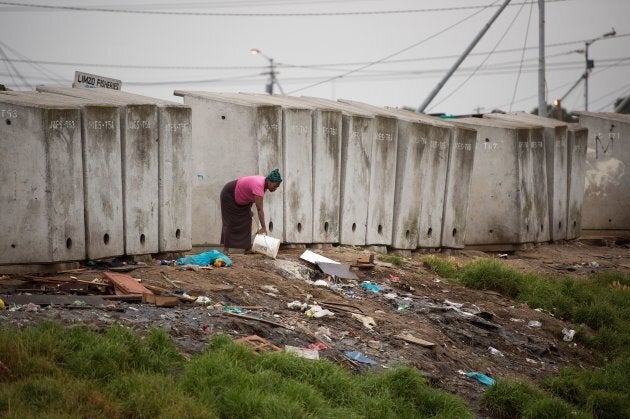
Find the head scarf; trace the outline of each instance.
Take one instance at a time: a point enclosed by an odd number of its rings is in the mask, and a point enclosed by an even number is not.
[[[280,183],[282,182],[282,178],[278,169],[275,169],[269,173],[266,177],[266,179],[273,182]]]

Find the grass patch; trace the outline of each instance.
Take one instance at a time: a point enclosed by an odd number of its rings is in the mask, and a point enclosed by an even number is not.
[[[586,414],[599,418],[610,417],[630,417],[630,276],[613,272],[595,274],[585,278],[548,278],[516,271],[500,261],[489,259],[478,260],[459,268],[450,261],[429,257],[424,260],[425,265],[442,276],[454,279],[467,287],[495,291],[521,302],[526,302],[530,307],[546,309],[558,317],[584,326],[577,326],[575,340],[595,350],[595,358],[601,362],[602,368],[594,370],[563,369],[558,376],[547,379],[541,383],[542,391],[521,383],[500,381],[484,395],[484,404],[497,417],[574,417]]]
[[[0,377],[0,417],[123,417],[136,418],[171,417],[204,418],[224,417],[237,418],[319,417],[374,418],[472,417],[464,402],[459,398],[428,386],[417,370],[409,368],[395,369],[378,375],[369,373],[354,375],[327,361],[311,361],[286,353],[256,354],[248,348],[234,344],[227,336],[215,336],[206,352],[187,361],[178,355],[176,349],[164,331],[154,331],[142,338],[122,327],[114,327],[100,335],[81,327],[67,328],[49,323],[26,329],[0,328],[0,358],[14,374]]]
[[[403,261],[402,257],[395,255],[381,255],[377,258],[380,260],[387,263],[391,263],[393,265],[397,266],[401,266],[403,262]]]
[[[458,274],[459,269],[453,260],[449,260],[441,258],[440,258],[433,255],[422,258],[423,265],[429,269],[433,271],[439,275],[444,278],[456,278]]]

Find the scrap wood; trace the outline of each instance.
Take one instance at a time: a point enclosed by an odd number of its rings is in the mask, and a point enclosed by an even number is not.
[[[204,287],[209,289],[210,291],[215,292],[226,291],[230,291],[234,290],[234,285],[226,284],[204,284]]]
[[[281,348],[273,344],[267,340],[259,336],[255,335],[248,336],[233,340],[234,342],[251,348],[256,352],[282,352]]]
[[[222,311],[223,314],[241,318],[245,319],[258,321],[273,325],[279,327],[285,328],[291,331],[290,327],[270,320],[265,319],[247,315],[236,313],[226,311]]]
[[[436,346],[436,344],[425,340],[420,338],[418,338],[407,332],[402,332],[393,336],[397,338],[403,340],[407,342],[416,344],[424,347],[431,348]]]
[[[99,296],[106,300],[116,301],[133,302],[139,302],[142,300],[142,296],[137,294],[122,294],[120,295],[103,295]]]
[[[346,309],[344,310],[343,308],[339,308],[339,306],[343,307],[347,307],[356,309],[360,314],[364,314],[364,312],[359,307],[349,304],[345,303],[333,302],[324,301],[326,302],[320,302],[319,305],[323,306],[327,306],[331,308],[335,308],[343,311],[352,312],[352,311]]]
[[[74,304],[76,300],[95,307],[106,304],[104,297],[106,296],[95,295],[89,296],[63,295],[43,295],[37,294],[35,295],[2,295],[0,298],[7,304],[14,304],[25,305],[31,303],[42,306],[55,305],[62,305],[66,306]]]
[[[374,255],[372,254],[367,256],[357,258],[356,262],[355,263],[351,265],[351,267],[355,267],[361,269],[370,269],[374,267],[375,267],[374,259]]]
[[[165,281],[169,283],[169,284],[175,288],[178,288],[176,284],[167,276],[165,272],[161,271],[160,270],[160,274]]]
[[[103,275],[115,286],[117,293],[130,294],[137,294],[152,293],[151,291],[138,282],[132,277],[128,275],[116,273],[108,272],[103,272]]]
[[[94,282],[85,280],[81,280],[76,278],[50,277],[46,277],[27,275],[22,275],[21,277],[24,281],[40,283],[62,284],[73,283],[104,286],[112,286],[112,284],[104,282]]]

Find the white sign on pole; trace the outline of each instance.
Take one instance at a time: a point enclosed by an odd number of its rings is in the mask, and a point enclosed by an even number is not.
[[[75,74],[73,83],[73,87],[94,88],[102,88],[116,90],[121,90],[121,86],[122,84],[121,80],[112,79],[88,73],[80,72],[75,70]]]

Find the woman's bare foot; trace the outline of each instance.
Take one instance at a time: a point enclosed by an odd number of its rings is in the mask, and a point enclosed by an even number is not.
[[[223,248],[223,249],[222,253],[227,256],[228,254],[229,256],[229,249],[227,248]]]
[[[244,254],[254,254],[255,252],[250,248],[244,250]]]

